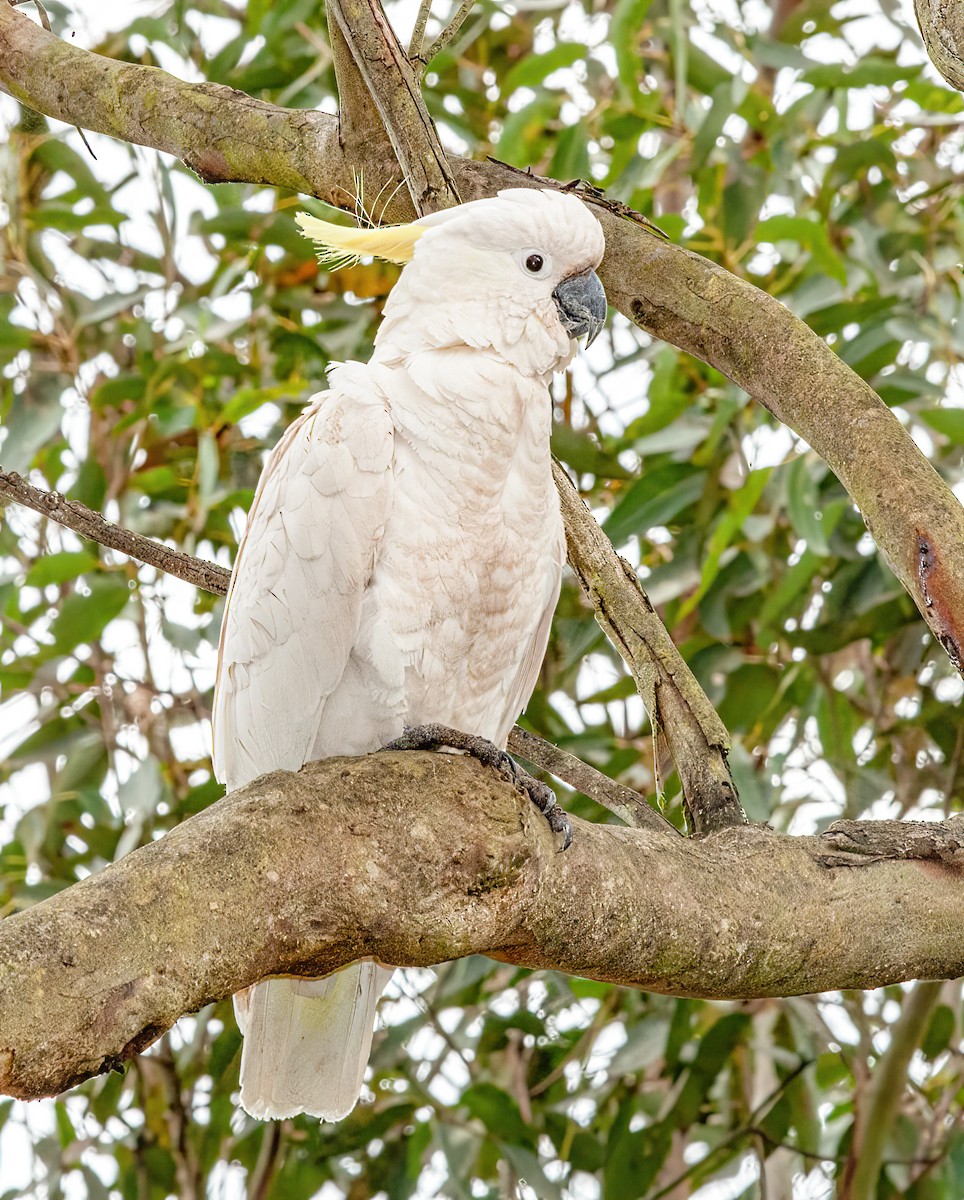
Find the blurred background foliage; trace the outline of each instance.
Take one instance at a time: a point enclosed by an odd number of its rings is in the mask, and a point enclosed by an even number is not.
[[[0,1104],[0,1196],[177,1198],[519,1197],[525,1200],[863,1196],[931,1198],[964,1196],[960,985],[951,983],[739,1004],[669,998],[472,959],[395,977],[372,1058],[369,1101],[335,1128],[306,1118],[261,1126],[235,1109],[239,1039],[227,1002],[185,1021],[127,1069],[40,1105]],[[908,5],[894,0],[534,0],[504,6],[481,0],[452,45],[429,65],[425,94],[447,146],[568,179],[585,177],[654,219],[670,236],[782,298],[882,394],[960,496],[964,439],[962,288],[964,104],[927,65]],[[137,530],[229,565],[265,450],[323,381],[329,361],[366,355],[395,268],[379,265],[320,275],[291,218],[304,199],[244,185],[203,186],[176,160],[93,136],[52,123],[1,99],[0,462]],[[806,833],[839,816],[941,816],[964,800],[962,685],[873,545],[845,492],[821,460],[713,369],[648,338],[619,317],[557,389],[555,446],[618,547],[629,558],[734,736],[733,766],[750,816]],[[222,603],[9,506],[0,525],[0,914],[33,904],[198,811],[222,792],[210,775],[208,712]],[[48,4],[56,32],[104,54],[230,85],[286,106],[335,108],[334,79],[319,0],[143,0],[118,8]],[[565,588],[540,686],[524,719],[530,728],[654,796],[658,774],[668,815],[680,822],[677,779],[655,753],[643,707],[571,581]],[[871,1111],[881,1136],[869,1190],[854,1190],[853,1122]],[[403,37],[415,18],[410,2],[388,6]],[[609,819],[585,798],[568,796],[570,808],[593,821]],[[883,1098],[873,1084],[896,1066],[902,1083]]]

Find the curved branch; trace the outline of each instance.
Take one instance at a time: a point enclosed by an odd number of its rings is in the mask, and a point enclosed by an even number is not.
[[[964,10],[958,0],[914,0],[915,12],[927,52],[933,64],[948,83],[957,90],[964,91]]]
[[[758,826],[725,830],[700,840],[576,821],[573,846],[563,854],[536,808],[473,759],[421,752],[321,760],[294,774],[275,772],[232,794],[101,872],[0,923],[0,1091],[22,1098],[52,1095],[94,1074],[111,1069],[147,1046],[181,1016],[273,973],[318,976],[365,956],[396,965],[427,965],[478,952],[532,968],[547,968],[672,994],[722,998],[754,997],[873,987],[917,976],[951,978],[964,973],[963,821],[929,826],[927,862],[886,859],[858,867],[821,865],[822,838],[789,838]],[[887,823],[883,846],[904,835]]]
[[[120,62],[66,43],[5,3],[0,3],[0,88],[27,106],[56,119],[129,142],[162,150],[179,158],[207,183],[250,182],[303,191],[342,206],[353,193],[351,166],[341,151],[336,117],[314,111],[283,109],[221,84],[185,82],[158,68]]]
[[[733,380],[793,430],[827,461],[857,504],[875,540],[955,666],[964,671],[964,509],[887,406],[806,324],[793,316],[779,301],[703,258],[648,233],[644,225],[592,192],[585,195],[603,224],[608,249],[601,272],[611,303],[645,330],[703,359]],[[339,141],[336,118],[321,113],[284,110],[215,84],[187,84],[154,68],[115,62],[64,43],[5,4],[0,4],[0,85],[24,103],[60,120],[174,153],[209,181],[249,181],[302,190],[338,205],[353,193],[352,167],[378,187],[398,174],[378,153],[349,159]],[[507,186],[559,186],[502,164],[450,158],[450,166],[463,201],[490,195]]]

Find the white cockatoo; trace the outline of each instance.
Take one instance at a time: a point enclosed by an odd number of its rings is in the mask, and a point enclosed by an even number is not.
[[[213,718],[214,771],[231,791],[274,769],[298,770],[307,761],[331,755],[360,755],[380,748],[410,727],[437,722],[503,745],[536,683],[559,590],[566,545],[550,459],[550,376],[571,361],[579,335],[596,336],[606,316],[605,294],[595,271],[605,250],[601,225],[577,197],[551,190],[512,189],[399,226],[364,230],[333,225],[302,213],[297,220],[326,263],[372,255],[405,265],[388,299],[369,363],[341,363],[276,446],[264,467],[235,563],[222,626]],[[234,997],[242,1034],[241,1104],[254,1118],[283,1118],[305,1111],[328,1121],[343,1118],[358,1100],[373,1034],[375,1004],[392,973],[374,962],[361,962],[321,979],[270,978]]]

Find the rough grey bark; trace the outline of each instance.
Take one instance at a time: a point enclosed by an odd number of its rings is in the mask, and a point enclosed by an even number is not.
[[[920,26],[926,50],[934,65],[952,87],[964,91],[964,8],[959,0],[915,0],[915,13]]]
[[[601,272],[611,304],[647,331],[702,358],[734,381],[797,433],[828,462],[855,501],[880,548],[958,670],[964,668],[964,509],[889,409],[825,342],[774,298],[705,259],[652,234],[645,222],[628,219],[623,208],[587,193],[603,225],[608,248]],[[275,107],[218,84],[187,84],[155,68],[116,62],[69,45],[5,4],[0,4],[0,87],[33,108],[69,123],[176,154],[208,182],[249,181],[302,191],[342,207],[354,188],[353,170],[363,172],[370,195],[397,182],[397,168],[380,152],[355,143],[347,154],[335,116]],[[451,173],[463,201],[493,194],[505,186],[559,186],[498,163],[449,158]],[[400,192],[389,207],[386,219],[401,220],[413,215],[409,198]]]
[[[94,1074],[111,1069],[148,1045],[179,1017],[273,973],[318,976],[368,955],[390,964],[426,966],[471,953],[679,995],[725,998],[772,996],[878,986],[913,977],[953,977],[964,973],[964,818],[944,825],[860,825],[863,849],[877,842],[886,857],[838,855],[832,838],[788,838],[758,826],[726,829],[702,839],[574,821],[575,841],[564,854],[539,813],[510,786],[469,758],[417,752],[322,760],[295,774],[275,772],[236,792],[100,873],[0,923],[0,1092],[24,1098],[52,1095]]]

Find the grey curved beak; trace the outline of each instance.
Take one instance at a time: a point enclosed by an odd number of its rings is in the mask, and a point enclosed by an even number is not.
[[[595,340],[604,325],[607,312],[607,302],[603,286],[595,271],[591,270],[572,277],[561,282],[552,293],[562,325],[573,339],[587,334],[587,348]]]

